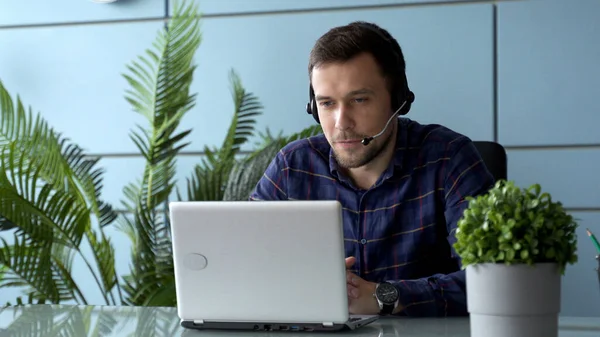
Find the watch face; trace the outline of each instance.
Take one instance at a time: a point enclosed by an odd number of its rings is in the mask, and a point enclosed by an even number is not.
[[[396,288],[392,285],[388,283],[382,283],[377,287],[376,294],[377,298],[382,302],[384,303],[388,303],[390,304],[395,302],[398,298],[398,292]]]

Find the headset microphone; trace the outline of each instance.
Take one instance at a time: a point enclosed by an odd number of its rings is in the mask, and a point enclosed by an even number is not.
[[[405,105],[408,101],[404,101],[400,107],[398,109],[388,120],[384,128],[377,134],[373,136],[367,137],[362,139],[361,143],[365,146],[369,144],[372,140],[382,135],[387,129],[391,121],[401,110]]]

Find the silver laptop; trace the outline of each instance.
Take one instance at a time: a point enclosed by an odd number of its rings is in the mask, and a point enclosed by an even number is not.
[[[323,331],[352,330],[375,321],[379,316],[349,316],[347,292],[341,206],[337,201],[253,201],[225,202],[209,201],[205,202],[171,202],[169,206],[172,236],[178,313],[182,327],[196,329],[222,329],[274,331]]]

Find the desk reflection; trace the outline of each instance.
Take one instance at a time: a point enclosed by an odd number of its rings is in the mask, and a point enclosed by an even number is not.
[[[181,328],[176,308],[154,307],[136,307],[126,306],[118,307],[96,306],[42,305],[29,305],[0,308],[0,336],[26,336],[30,337],[63,336],[94,337],[127,336],[131,337],[144,336],[170,336],[194,337],[199,336],[222,337],[273,337],[325,335],[330,336],[342,334],[350,336],[363,337],[470,337],[469,318],[381,318],[377,321],[354,331],[334,332],[288,332],[189,330]],[[597,317],[581,318],[574,317],[566,318],[562,317],[561,323],[560,337],[600,336],[600,321]]]
[[[275,337],[295,335],[332,335],[327,332],[312,332],[214,331],[187,330],[180,327],[176,308],[148,307],[127,307],[48,305],[29,305],[3,308],[0,312],[0,336],[29,336],[33,337],[52,336],[185,336],[238,336],[259,337],[266,336]],[[365,337],[412,336],[463,336],[468,335],[468,319],[420,319],[398,318],[381,318],[381,319],[357,330],[341,332],[346,335]]]
[[[343,334],[344,336],[365,337],[410,337],[414,336],[425,337],[459,337],[469,336],[469,321],[465,318],[433,319],[419,318],[380,318],[379,320],[366,326],[352,331],[336,332],[279,332],[275,331],[271,332],[250,331],[246,332],[220,331],[198,331],[190,330],[182,332],[181,337],[188,337],[209,336],[214,337],[238,337],[242,336],[253,337],[284,337],[292,335],[295,336],[334,336],[338,334]]]

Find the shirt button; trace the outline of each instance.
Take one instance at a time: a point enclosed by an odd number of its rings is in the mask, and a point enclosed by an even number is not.
[[[367,243],[367,240],[366,239],[362,239],[360,242],[362,243],[360,244],[364,244],[363,245]]]

